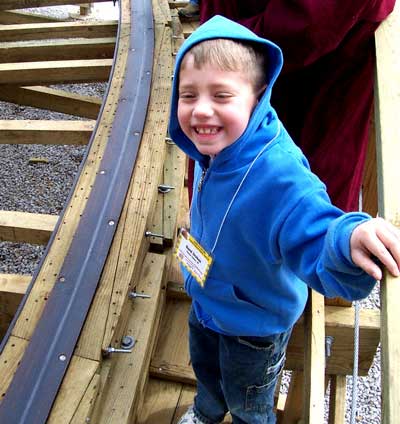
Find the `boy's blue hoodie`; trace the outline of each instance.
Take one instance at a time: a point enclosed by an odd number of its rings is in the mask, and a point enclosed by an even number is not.
[[[350,300],[362,298],[368,295],[375,281],[352,262],[350,254],[350,237],[354,227],[370,218],[366,213],[345,214],[331,204],[323,184],[310,170],[307,160],[284,129],[270,103],[271,90],[282,66],[282,53],[275,44],[259,37],[244,27],[220,16],[215,16],[197,29],[184,43],[176,58],[169,129],[171,137],[180,148],[196,161],[194,190],[191,211],[191,233],[204,248],[213,255],[214,260],[204,288],[184,269],[185,289],[193,299],[193,307],[200,322],[205,326],[222,334],[241,336],[265,336],[285,331],[293,325],[302,313],[307,299],[307,285],[329,297],[340,296]],[[268,60],[267,78],[268,87],[253,112],[245,132],[232,144],[221,151],[210,164],[209,157],[202,155],[180,129],[177,117],[179,73],[182,57],[195,44],[212,38],[227,38],[257,43],[264,47]],[[198,187],[201,177],[203,180],[199,191]]]

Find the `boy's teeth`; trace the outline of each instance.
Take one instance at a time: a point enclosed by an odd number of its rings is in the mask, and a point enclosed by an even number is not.
[[[200,134],[215,134],[217,133],[217,129],[215,128],[197,128],[197,132]]]

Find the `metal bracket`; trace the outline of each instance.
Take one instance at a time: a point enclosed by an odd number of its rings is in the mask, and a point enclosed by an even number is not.
[[[161,183],[158,187],[158,192],[165,194],[169,192],[174,189],[176,188],[173,186],[162,184]]]
[[[173,138],[167,137],[165,139],[166,144],[173,145],[175,145],[174,141],[171,139]]]

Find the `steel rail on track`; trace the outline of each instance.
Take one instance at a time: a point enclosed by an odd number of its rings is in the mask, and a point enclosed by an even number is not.
[[[97,176],[77,229],[60,271],[59,277],[47,301],[41,317],[36,327],[19,366],[9,387],[0,405],[0,423],[15,424],[41,424],[46,422],[65,373],[67,369],[97,287],[116,229],[135,164],[144,126],[150,94],[153,61],[154,41],[154,27],[151,1],[146,0],[135,0],[131,5],[131,26],[130,43],[125,74],[130,76],[124,80],[114,120],[100,168],[103,172],[99,172]]]

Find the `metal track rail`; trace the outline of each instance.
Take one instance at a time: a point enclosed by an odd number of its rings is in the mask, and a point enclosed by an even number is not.
[[[154,28],[152,10],[152,3],[147,0],[135,0],[131,5],[131,24],[130,45],[125,72],[127,76],[122,87],[118,107],[100,169],[71,245],[65,258],[57,281],[50,295],[34,333],[11,383],[0,405],[0,422],[11,424],[37,424],[46,422],[65,373],[67,369],[94,295],[112,242],[132,174],[143,131],[150,91],[154,45]]]

